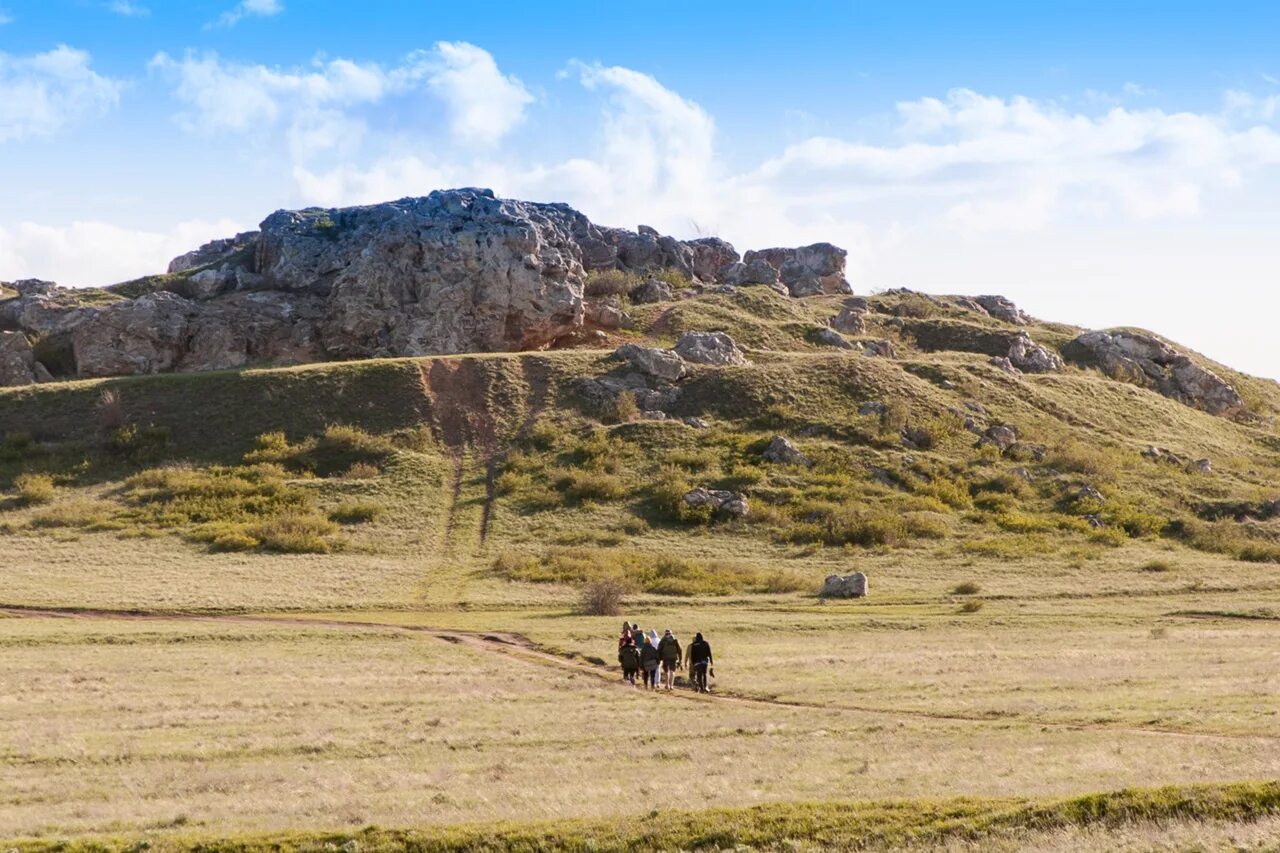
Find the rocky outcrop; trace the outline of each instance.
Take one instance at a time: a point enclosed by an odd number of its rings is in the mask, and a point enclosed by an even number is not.
[[[683,500],[686,505],[692,508],[707,508],[712,514],[734,518],[740,518],[746,516],[749,512],[749,505],[745,496],[740,493],[724,490],[717,490],[698,487],[684,494]]]
[[[196,304],[173,293],[161,292],[120,302],[99,311],[72,331],[72,340],[78,372],[81,376],[98,377],[127,374],[151,374],[171,370],[178,364],[186,350],[190,318],[196,311]]]
[[[679,354],[671,350],[642,346],[635,344],[627,344],[618,348],[614,353],[615,357],[628,361],[638,372],[664,382],[674,382],[684,378],[690,371],[689,366]]]
[[[723,366],[732,365],[741,366],[749,363],[744,354],[728,334],[721,332],[704,332],[691,331],[683,333],[674,348],[674,352],[688,362]]]
[[[1166,396],[1215,415],[1230,417],[1244,413],[1245,402],[1238,392],[1226,381],[1173,347],[1151,336],[1132,332],[1091,331],[1079,336],[1069,346],[1068,353],[1081,363],[1096,366],[1111,378],[1130,382],[1151,388]]]
[[[780,464],[807,466],[812,464],[810,459],[803,453],[789,440],[785,436],[775,435],[763,453],[763,460]]]
[[[851,288],[845,277],[846,251],[829,243],[818,243],[807,246],[794,248],[774,248],[756,251],[748,251],[743,258],[744,264],[750,268],[754,262],[762,261],[777,271],[777,278],[793,296],[799,297],[826,294],[851,293]]]
[[[808,337],[816,344],[842,349],[854,349],[856,347],[835,330],[829,327],[819,327],[812,330]]]
[[[27,385],[39,382],[49,381],[52,377],[40,362],[36,360],[32,347],[24,333],[15,331],[0,331],[0,387]]]
[[[583,285],[587,271],[618,270],[627,275],[651,275],[630,294],[636,303],[673,299],[672,287],[651,274],[670,269],[697,285],[682,294],[760,282],[800,295],[846,291],[843,250],[826,243],[792,249],[769,249],[744,260],[729,242],[713,237],[682,241],[642,225],[634,231],[597,225],[568,205],[532,203],[498,198],[488,189],[458,189],[362,207],[276,211],[258,229],[208,243],[171,261],[166,275],[133,281],[89,300],[47,282],[32,280],[11,284],[19,296],[0,301],[0,326],[36,337],[62,336],[73,340],[79,376],[212,369],[256,363],[537,349],[599,340],[599,330],[628,326],[628,319],[616,303],[584,301]]]
[[[829,325],[838,332],[856,335],[862,334],[866,327],[866,309],[849,306],[844,306],[840,312],[829,320]]]
[[[632,289],[629,294],[631,301],[636,304],[649,304],[673,300],[673,294],[671,287],[665,282],[659,279],[648,279]]]
[[[987,314],[1000,320],[1019,325],[1026,325],[1032,319],[1022,311],[1010,300],[1005,297],[996,295],[983,295],[973,299]]]
[[[1059,371],[1065,366],[1061,356],[1041,345],[1037,344],[1024,332],[1020,332],[1014,339],[1007,354],[1007,358],[1011,365],[1021,371],[1028,373],[1043,373]]]

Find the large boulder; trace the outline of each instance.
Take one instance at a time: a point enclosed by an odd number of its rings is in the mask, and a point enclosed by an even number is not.
[[[845,277],[847,251],[828,243],[818,243],[807,246],[794,248],[774,248],[747,252],[742,260],[749,266],[757,260],[762,260],[778,272],[778,279],[793,296],[799,297],[823,294],[851,293],[851,288]]]
[[[861,309],[845,305],[840,312],[828,321],[831,327],[837,331],[848,334],[859,335],[865,331],[866,325],[866,308]]]
[[[664,382],[674,382],[684,378],[690,371],[689,366],[679,354],[671,350],[641,346],[636,344],[626,344],[615,350],[615,357],[626,360],[640,373]]]
[[[1029,316],[1022,311],[1012,301],[1005,297],[997,295],[982,295],[973,299],[983,310],[991,316],[1018,325],[1026,325],[1030,320]]]
[[[1014,339],[1007,354],[1008,361],[1018,370],[1029,373],[1042,373],[1059,371],[1065,366],[1061,356],[1045,347],[1036,343],[1024,332],[1020,332]]]
[[[812,465],[811,460],[788,439],[780,435],[775,435],[772,439],[762,455],[765,461],[781,464],[805,466]]]
[[[715,365],[744,365],[749,363],[744,354],[728,334],[721,332],[704,332],[690,331],[684,333],[674,347],[674,351],[687,362]]]
[[[12,386],[27,385],[50,380],[52,378],[42,364],[36,359],[30,343],[24,333],[16,331],[0,331],[0,386]]]
[[[162,291],[131,300],[122,301],[102,309],[72,331],[72,345],[79,375],[85,377],[101,377],[125,374],[153,374],[174,369],[186,351],[190,321],[198,309],[194,303],[175,294]]]
[[[831,575],[826,577],[820,596],[824,598],[852,598],[865,597],[868,593],[867,576],[860,571],[847,576]]]
[[[748,261],[738,261],[727,264],[718,272],[718,280],[732,286],[765,285],[775,285],[779,283],[779,271],[763,257],[753,257]]]
[[[692,250],[692,272],[695,277],[705,282],[715,282],[721,269],[739,261],[740,255],[731,244],[719,238],[710,237],[692,240],[685,243]]]
[[[749,512],[749,503],[744,495],[734,491],[708,489],[704,487],[698,487],[684,494],[683,500],[686,505],[693,508],[699,508],[706,507],[712,514],[734,518],[740,518],[746,516]]]
[[[1247,405],[1238,392],[1226,381],[1173,347],[1149,335],[1124,331],[1091,331],[1076,337],[1066,351],[1079,361],[1096,366],[1111,378],[1129,382],[1151,388],[1166,396],[1216,415],[1230,417],[1243,413]]]

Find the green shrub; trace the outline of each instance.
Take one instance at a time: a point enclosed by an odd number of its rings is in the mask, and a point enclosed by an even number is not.
[[[35,514],[30,521],[31,526],[37,528],[85,528],[106,523],[111,519],[114,507],[107,502],[87,499],[75,499],[51,506]]]
[[[379,476],[380,472],[379,468],[375,465],[365,462],[357,462],[341,475],[344,479],[361,480],[375,479]]]
[[[288,512],[255,524],[248,529],[248,535],[258,540],[264,550],[286,553],[327,553],[340,547],[341,542],[334,537],[338,529],[335,523],[323,517],[310,513]]]
[[[39,444],[34,440],[30,434],[23,432],[17,432],[7,435],[3,442],[0,442],[0,463],[18,463],[23,462],[40,453],[41,449]]]
[[[1114,452],[1073,441],[1058,446],[1052,450],[1047,460],[1049,466],[1063,472],[1078,474],[1089,478],[1097,482],[1109,482],[1115,479],[1119,465]]]
[[[624,596],[628,590],[626,585],[619,579],[608,577],[589,582],[583,589],[580,604],[580,610],[584,615],[603,616],[615,616],[620,615]]]
[[[342,425],[330,425],[318,436],[311,437],[297,443],[290,443],[282,432],[265,433],[257,437],[254,448],[243,457],[246,463],[275,463],[293,471],[327,477],[350,471],[356,466],[367,466],[357,469],[366,472],[372,469],[379,470],[397,450],[388,437],[372,435],[357,427]]]
[[[170,440],[170,430],[164,426],[151,425],[143,427],[131,424],[116,428],[108,435],[107,448],[110,453],[133,462],[142,462],[153,461],[161,457],[168,448]]]
[[[217,552],[239,552],[255,550],[261,545],[260,541],[245,531],[238,530],[227,530],[214,535],[210,543],[210,550]]]
[[[602,472],[585,470],[571,470],[558,473],[554,479],[555,488],[562,492],[567,500],[574,503],[617,501],[626,495],[627,490],[621,479],[614,475]]]
[[[629,423],[634,421],[639,417],[640,411],[633,391],[623,391],[617,395],[613,403],[612,420],[617,423]]]
[[[980,492],[1001,493],[1020,498],[1025,497],[1031,490],[1029,484],[1022,478],[1010,473],[1001,473],[974,484],[971,489],[975,496]]]
[[[632,273],[616,269],[606,269],[604,270],[593,270],[587,273],[584,285],[584,294],[589,297],[623,296],[640,283],[640,277]]]
[[[377,520],[385,511],[381,505],[370,501],[354,501],[341,504],[328,513],[330,520],[342,524],[353,524],[371,522]]]
[[[1253,543],[1245,545],[1240,549],[1237,555],[1238,559],[1249,562],[1268,563],[1280,563],[1280,544],[1269,543]]]
[[[46,474],[21,474],[14,480],[14,486],[21,504],[30,506],[48,503],[53,500],[55,493],[54,480]]]

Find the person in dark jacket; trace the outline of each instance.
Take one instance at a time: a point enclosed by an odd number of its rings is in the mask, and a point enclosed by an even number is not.
[[[708,683],[708,673],[713,674],[713,658],[710,644],[704,639],[701,633],[696,633],[694,640],[688,647],[687,654],[690,675],[695,689],[699,692],[709,692]]]
[[[624,681],[635,687],[636,683],[636,675],[640,668],[640,653],[629,636],[619,650],[618,659],[622,669]]]
[[[657,646],[661,663],[662,677],[662,686],[667,690],[673,689],[674,685],[675,671],[683,666],[683,653],[679,642],[670,629],[666,629],[662,638]]]
[[[657,648],[648,637],[644,636],[640,650],[640,661],[643,672],[643,682],[645,687],[652,690],[658,687],[660,656]]]

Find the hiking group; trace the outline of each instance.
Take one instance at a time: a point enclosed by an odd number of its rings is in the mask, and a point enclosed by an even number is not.
[[[699,692],[709,692],[708,676],[714,676],[711,645],[697,632],[693,641],[685,651],[670,629],[665,630],[661,639],[653,628],[646,634],[637,624],[624,622],[619,642],[618,660],[621,665],[624,681],[636,687],[636,674],[642,675],[644,688],[651,690],[674,688],[676,670],[688,667],[691,685]]]

